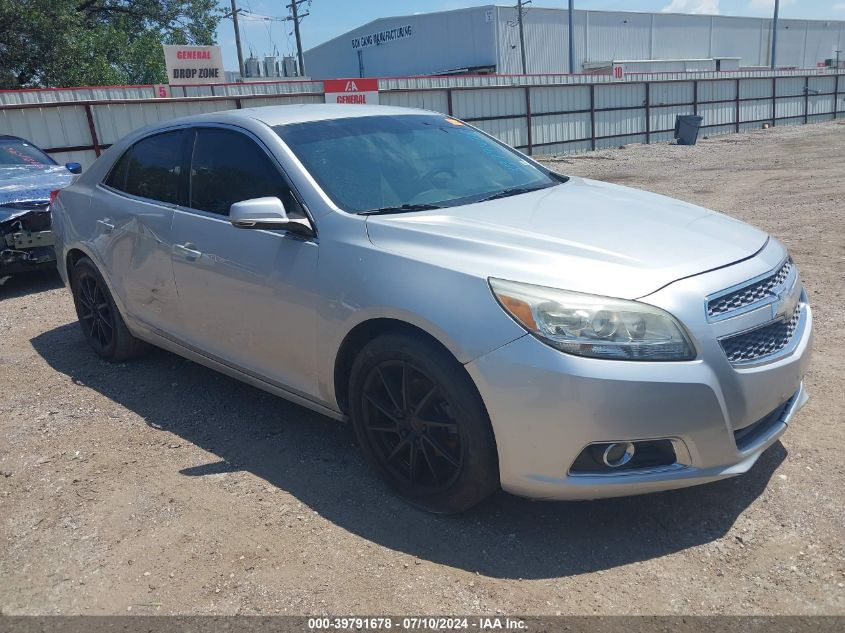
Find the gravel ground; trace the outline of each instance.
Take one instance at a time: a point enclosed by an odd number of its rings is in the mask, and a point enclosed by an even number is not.
[[[845,614],[845,471],[840,450],[845,441],[845,339],[841,325],[845,312],[845,124],[829,123],[713,138],[694,147],[638,146],[548,161],[557,170],[646,188],[714,208],[761,226],[788,244],[803,273],[816,314],[815,357],[807,382],[812,398],[788,433],[745,476],[699,488],[628,499],[573,503],[538,503],[499,494],[481,507],[458,517],[435,517],[414,510],[392,496],[361,462],[349,428],[160,350],[126,366],[102,363],[87,349],[76,324],[69,295],[53,274],[13,278],[0,287],[0,612],[7,614],[175,614],[364,613],[669,614],[716,613]]]

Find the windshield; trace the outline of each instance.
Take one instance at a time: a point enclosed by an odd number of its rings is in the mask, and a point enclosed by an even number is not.
[[[38,148],[26,142],[19,139],[8,139],[0,138],[0,166],[17,165],[31,165],[35,166],[52,165],[57,164]]]
[[[402,115],[349,118],[276,126],[275,130],[338,207],[353,213],[411,211],[451,206],[522,193],[555,185],[565,180],[531,163],[518,153],[457,120],[445,116],[427,115]]]

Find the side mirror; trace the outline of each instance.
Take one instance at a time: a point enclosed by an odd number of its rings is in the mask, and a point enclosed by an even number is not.
[[[68,171],[73,174],[80,174],[82,171],[82,164],[75,162],[69,162],[64,165]]]
[[[315,235],[313,229],[307,219],[289,218],[283,204],[278,197],[264,197],[237,202],[231,205],[229,216],[230,223],[237,228],[250,229],[285,230],[308,237]]]

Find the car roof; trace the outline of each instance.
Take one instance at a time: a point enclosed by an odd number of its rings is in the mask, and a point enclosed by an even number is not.
[[[152,123],[131,132],[114,143],[103,156],[109,156],[105,161],[99,160],[81,176],[82,179],[91,178],[102,178],[105,172],[97,169],[98,164],[103,165],[104,170],[110,168],[113,163],[128,147],[144,137],[175,127],[190,125],[215,124],[227,124],[239,126],[254,132],[265,126],[272,127],[291,124],[372,116],[398,116],[405,115],[446,116],[439,112],[410,108],[376,105],[346,104],[318,104],[300,104],[278,105],[218,111],[185,116]]]
[[[434,115],[439,113],[419,109],[378,105],[340,104],[289,104],[221,111],[181,118],[180,122],[233,121],[246,118],[260,121],[271,127],[281,125],[328,120],[373,116],[424,115]]]

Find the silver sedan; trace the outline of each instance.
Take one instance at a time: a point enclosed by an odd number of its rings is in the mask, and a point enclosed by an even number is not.
[[[136,131],[110,148],[82,177],[60,193],[52,208],[59,269],[71,291],[85,339],[105,360],[124,361],[154,344],[334,418],[351,421],[365,457],[385,480],[410,501],[435,512],[455,512],[471,507],[499,488],[534,498],[579,499],[636,494],[709,482],[745,472],[783,432],[807,398],[801,381],[809,363],[812,316],[796,266],[781,243],[759,230],[710,210],[642,191],[556,174],[460,120],[432,112],[375,106],[301,105],[238,110],[178,119]]]

